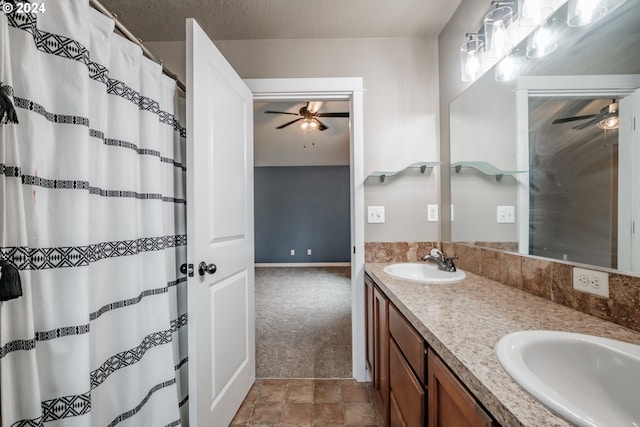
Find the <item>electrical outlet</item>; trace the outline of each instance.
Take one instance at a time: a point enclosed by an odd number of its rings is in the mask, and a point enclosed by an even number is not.
[[[609,297],[609,292],[608,273],[575,267],[573,269],[573,288],[577,290],[594,294],[607,298]]]
[[[307,254],[308,256],[312,255],[312,250],[310,249],[307,250]]]
[[[293,256],[295,256],[295,249],[291,249],[290,251],[290,255]]]

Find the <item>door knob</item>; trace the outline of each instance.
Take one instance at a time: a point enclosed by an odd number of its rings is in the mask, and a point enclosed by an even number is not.
[[[209,274],[213,274],[217,271],[217,267],[214,263],[208,264],[203,261],[203,262],[200,263],[198,268],[198,272],[200,276],[204,276],[207,272]]]

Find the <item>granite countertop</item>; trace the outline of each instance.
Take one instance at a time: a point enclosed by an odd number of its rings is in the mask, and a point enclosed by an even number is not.
[[[486,278],[468,272],[465,280],[452,284],[430,284],[398,279],[383,272],[383,268],[389,263],[366,263],[365,270],[385,293],[391,302],[398,308],[490,413],[504,426],[568,426],[573,425],[554,414],[523,390],[501,367],[494,350],[496,342],[506,334],[523,330],[554,330],[590,334],[640,344],[640,333],[580,312]]]

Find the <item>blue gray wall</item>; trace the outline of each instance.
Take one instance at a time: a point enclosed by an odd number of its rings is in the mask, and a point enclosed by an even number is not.
[[[333,262],[350,262],[350,223],[349,166],[306,166],[302,167],[255,167],[255,262],[260,263]],[[312,256],[307,255],[307,249],[312,249]],[[295,250],[295,256],[290,255],[291,248]]]

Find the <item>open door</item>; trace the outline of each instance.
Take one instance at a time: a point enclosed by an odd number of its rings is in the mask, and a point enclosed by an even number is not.
[[[194,267],[188,278],[189,417],[191,426],[215,427],[228,426],[255,379],[254,241],[253,198],[253,94],[194,20],[188,18],[186,27],[187,51],[187,203],[188,262]]]

